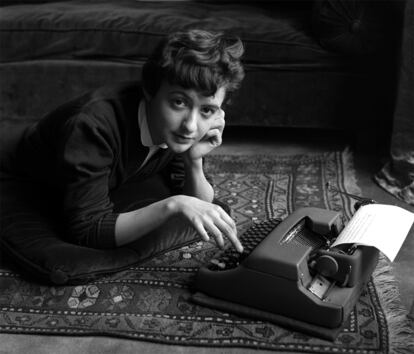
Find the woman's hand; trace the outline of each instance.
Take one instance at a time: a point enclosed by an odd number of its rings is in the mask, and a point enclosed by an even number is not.
[[[214,121],[210,129],[204,136],[201,140],[196,143],[188,150],[184,154],[185,157],[190,160],[197,160],[208,154],[211,151],[222,144],[222,135],[225,125],[225,112],[220,108],[217,113],[216,117],[213,117]]]
[[[175,215],[175,213],[184,217],[196,230],[204,241],[209,241],[210,237],[209,234],[213,236],[217,244],[220,248],[224,248],[224,237],[228,238],[229,240],[238,252],[243,252],[243,247],[238,238],[237,237],[237,229],[234,221],[221,207],[215,204],[204,201],[194,197],[183,195],[179,195],[170,197],[170,207]]]

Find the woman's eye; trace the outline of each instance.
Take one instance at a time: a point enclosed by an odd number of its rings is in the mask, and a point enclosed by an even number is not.
[[[213,108],[206,107],[204,108],[202,108],[201,111],[202,115],[206,117],[209,117],[215,113],[215,110],[211,109]]]
[[[186,102],[182,99],[178,98],[172,100],[172,104],[177,107],[184,107],[186,106]]]

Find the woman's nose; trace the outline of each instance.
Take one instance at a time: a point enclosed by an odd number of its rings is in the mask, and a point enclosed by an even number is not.
[[[184,118],[182,124],[183,128],[185,129],[187,133],[191,133],[197,130],[197,111],[195,110],[190,110]]]

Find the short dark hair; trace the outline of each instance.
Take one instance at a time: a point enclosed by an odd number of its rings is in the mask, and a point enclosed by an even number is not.
[[[206,96],[213,96],[220,87],[225,87],[227,93],[235,91],[240,85],[244,77],[244,71],[241,62],[241,58],[244,52],[243,44],[239,38],[231,36],[226,36],[221,32],[214,32],[203,30],[194,29],[184,32],[173,33],[160,42],[149,59],[144,65],[142,74],[143,88],[151,95],[155,95],[164,79],[171,84],[175,84],[185,88],[194,89]]]

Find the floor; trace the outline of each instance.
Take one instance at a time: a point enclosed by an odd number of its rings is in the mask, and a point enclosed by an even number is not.
[[[328,132],[323,133],[310,131],[303,132],[293,131],[283,131],[271,129],[237,129],[230,127],[225,130],[223,145],[215,150],[214,154],[291,154],[314,153],[330,150],[342,150],[348,146],[353,146],[349,138]],[[94,352],[103,353],[166,353],[170,354],[181,353],[194,353],[194,347],[184,347],[168,346],[122,339],[101,337],[73,337],[0,334],[0,353],[90,353]],[[395,204],[414,212],[414,208],[398,200],[377,186],[372,179],[373,174],[381,168],[383,162],[377,155],[373,153],[354,152],[354,163],[358,185],[364,196],[372,198],[381,203]],[[412,306],[414,294],[414,228],[413,226],[393,265],[394,273],[399,282],[402,303],[408,309]],[[197,348],[199,354],[221,354],[252,353],[250,350],[209,349]],[[256,354],[261,351],[252,351]]]

